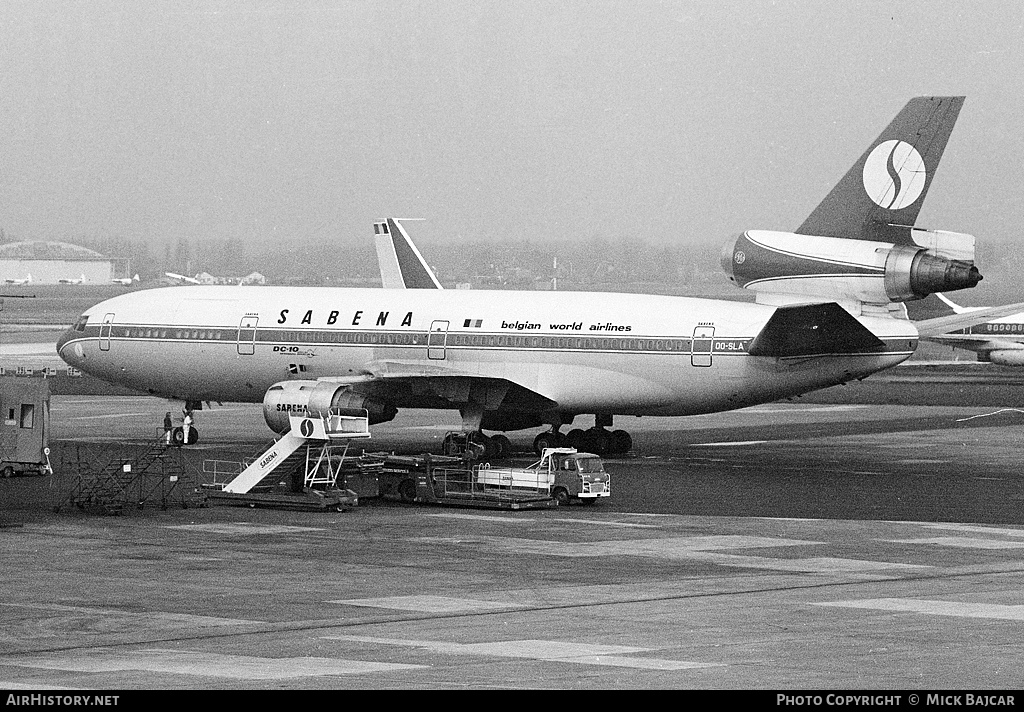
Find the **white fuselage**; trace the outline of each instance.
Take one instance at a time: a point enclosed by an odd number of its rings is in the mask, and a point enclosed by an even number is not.
[[[57,345],[64,361],[102,379],[161,396],[194,401],[260,402],[270,385],[292,379],[422,379],[451,384],[452,407],[457,407],[459,377],[503,379],[548,398],[559,413],[682,415],[728,410],[791,396],[865,376],[908,359],[917,344],[917,333],[911,322],[884,317],[859,317],[859,321],[886,343],[883,351],[786,359],[750,356],[746,348],[776,310],[772,307],[743,302],[648,295],[566,292],[191,286],[147,290],[119,296],[91,307]],[[412,387],[393,403],[401,409],[422,403]]]

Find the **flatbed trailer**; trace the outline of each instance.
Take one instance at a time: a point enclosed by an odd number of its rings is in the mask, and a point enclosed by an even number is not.
[[[232,506],[241,506],[253,508],[267,508],[306,511],[343,511],[358,505],[358,497],[353,491],[336,489],[328,490],[307,489],[299,492],[281,491],[234,493],[211,489],[205,491],[206,498],[213,504]]]
[[[359,458],[365,469],[376,467],[380,496],[396,498],[405,503],[419,503],[472,508],[511,510],[553,508],[559,503],[546,491],[529,491],[507,487],[488,486],[478,481],[478,468],[470,467],[463,458],[425,454],[412,456],[389,453],[365,453]]]

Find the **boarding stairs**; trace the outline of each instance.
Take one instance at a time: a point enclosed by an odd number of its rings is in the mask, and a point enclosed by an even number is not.
[[[289,429],[263,452],[247,463],[240,463],[237,475],[224,484],[214,483],[210,488],[209,497],[222,503],[243,504],[258,506],[300,507],[296,494],[305,496],[311,506],[302,508],[339,508],[347,500],[336,488],[338,477],[351,440],[370,437],[368,418],[364,410],[364,415],[356,416],[331,413],[325,416],[289,415]],[[262,494],[268,488],[265,483],[292,477],[299,467],[303,475],[301,492],[289,492],[274,494]]]

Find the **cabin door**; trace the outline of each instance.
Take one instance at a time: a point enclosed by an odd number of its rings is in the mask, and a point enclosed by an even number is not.
[[[101,351],[109,351],[110,347],[111,334],[112,330],[112,325],[115,315],[112,313],[106,313],[100,328],[99,341],[99,347]]]
[[[692,344],[691,365],[697,367],[710,367],[712,364],[712,352],[714,332],[714,326],[698,326],[694,328]]]
[[[238,328],[237,343],[237,353],[240,355],[253,355],[255,350],[255,343],[256,329],[258,321],[258,316],[252,315],[247,315],[242,318]]]
[[[431,324],[427,342],[427,353],[428,359],[437,360],[442,360],[446,358],[446,342],[449,324],[448,320],[435,320]]]

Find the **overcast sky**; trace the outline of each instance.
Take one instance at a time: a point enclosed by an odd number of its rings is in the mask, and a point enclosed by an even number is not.
[[[117,234],[162,244],[188,238],[370,240],[373,220],[388,216],[427,218],[411,228],[425,242],[460,236],[499,240],[639,236],[655,241],[701,241],[719,246],[732,234],[746,228],[795,229],[909,98],[924,94],[966,94],[967,100],[918,223],[923,226],[970,232],[979,238],[982,272],[985,238],[1011,239],[1024,226],[1024,91],[1024,3],[940,1],[819,2],[787,1],[644,2],[314,1],[51,2],[0,3],[0,228],[20,239],[72,240],[81,235]]]

